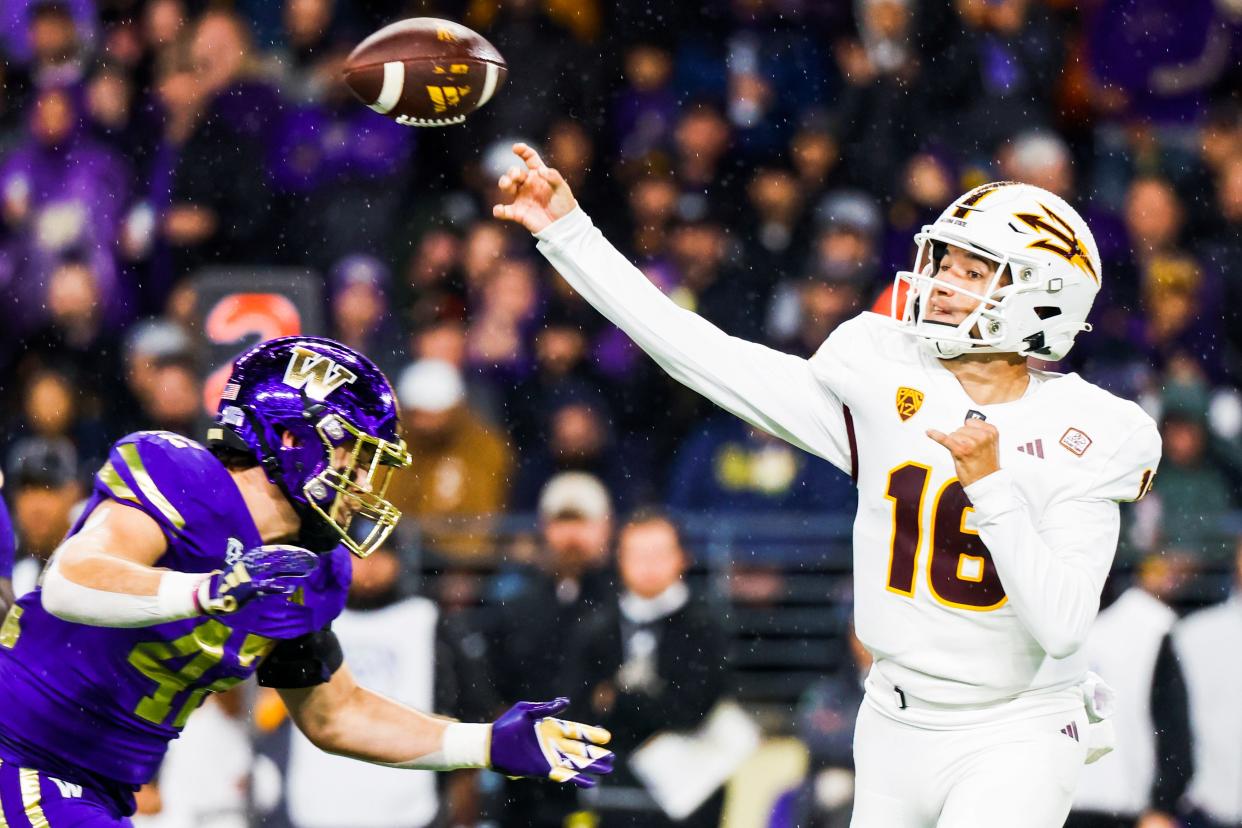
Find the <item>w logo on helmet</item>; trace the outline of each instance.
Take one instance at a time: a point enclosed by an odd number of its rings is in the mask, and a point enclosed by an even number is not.
[[[323,402],[328,395],[340,387],[354,382],[357,378],[356,374],[325,356],[301,347],[294,347],[290,361],[283,378],[285,384],[295,389],[306,389],[305,393],[308,398]]]
[[[1025,213],[1015,214],[1017,218],[1033,230],[1045,232],[1051,236],[1036,240],[1027,246],[1049,251],[1060,256],[1089,275],[1094,282],[1099,283],[1099,277],[1086,249],[1082,246],[1071,226],[1061,217],[1041,203],[1044,215]]]

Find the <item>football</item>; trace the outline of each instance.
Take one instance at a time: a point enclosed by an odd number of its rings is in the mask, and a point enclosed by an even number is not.
[[[380,29],[361,42],[348,57],[343,72],[345,82],[354,94],[373,110],[407,126],[439,127],[463,123],[468,114],[486,104],[500,88],[507,74],[507,65],[495,47],[479,34],[455,22],[436,18],[421,17],[402,20]]]

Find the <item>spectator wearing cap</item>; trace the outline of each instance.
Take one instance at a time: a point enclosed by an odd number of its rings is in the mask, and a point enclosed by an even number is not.
[[[608,565],[613,513],[610,494],[596,477],[572,471],[552,478],[541,492],[538,509],[541,543],[534,562],[517,576],[502,575],[492,590],[498,601],[493,614],[483,622],[488,680],[478,691],[492,698],[497,710],[518,699],[551,697],[564,692],[575,668],[570,654],[569,637],[573,631],[615,601],[615,589]],[[576,793],[562,786],[531,785],[509,780],[505,785],[499,821],[505,828],[562,828],[566,816],[577,809]]]
[[[655,511],[640,511],[628,518],[617,534],[617,566],[621,589],[617,599],[608,603],[582,627],[574,630],[572,662],[581,673],[573,684],[598,723],[612,732],[614,749],[626,756],[653,735],[666,730],[690,730],[698,726],[726,692],[728,672],[726,627],[722,616],[689,588],[684,577],[691,560],[674,520]],[[595,805],[608,826],[719,826],[724,791],[719,791],[683,822],[667,819],[624,766],[602,785]]]
[[[203,393],[196,362],[186,356],[169,356],[157,360],[153,366],[150,392],[139,399],[143,430],[164,430],[192,438],[200,432]]]
[[[396,391],[402,410],[402,428],[413,463],[395,475],[387,494],[396,507],[411,519],[417,520],[428,544],[434,550],[453,557],[470,557],[485,554],[490,550],[486,533],[476,521],[454,524],[453,519],[502,513],[507,504],[514,457],[504,438],[485,426],[466,403],[464,382],[456,366],[440,360],[424,359],[409,365],[398,377]]]
[[[375,257],[363,253],[344,257],[333,267],[330,277],[331,292],[330,309],[334,339],[370,357],[390,376],[394,375],[404,362],[403,357],[405,349],[400,332],[389,310],[389,275],[387,267]]]
[[[140,400],[153,393],[155,368],[164,361],[187,358],[193,355],[193,343],[188,333],[180,324],[163,318],[153,318],[136,323],[127,331],[124,346],[124,364],[123,373],[127,389],[134,400]],[[121,431],[134,429],[117,429]]]
[[[18,597],[33,589],[45,563],[70,529],[72,509],[82,495],[77,477],[78,469],[77,457],[72,444],[66,440],[31,437],[21,440],[13,446],[8,455],[6,482],[7,494],[12,504],[14,526],[17,538],[17,557],[13,574],[13,592]]]

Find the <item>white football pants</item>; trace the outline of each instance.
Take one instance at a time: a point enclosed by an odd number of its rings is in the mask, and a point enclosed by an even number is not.
[[[1077,687],[1023,698],[984,709],[953,709],[917,705],[916,701],[902,696],[870,679],[857,721],[854,746],[856,772],[853,828],[1061,828],[1069,812],[1086,753],[1087,717],[1081,692]]]

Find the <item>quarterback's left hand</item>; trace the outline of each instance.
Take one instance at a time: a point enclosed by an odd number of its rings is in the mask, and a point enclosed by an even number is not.
[[[598,780],[590,774],[603,775],[613,770],[614,753],[598,746],[608,743],[612,736],[606,729],[551,717],[568,707],[568,699],[561,697],[549,702],[519,702],[503,714],[491,727],[490,764],[493,769],[506,775],[546,778],[556,782],[570,782],[581,788],[592,788]]]
[[[959,482],[966,487],[1000,469],[998,443],[999,433],[995,426],[980,419],[971,418],[950,435],[934,429],[927,429],[927,435],[950,451],[953,457]]]

